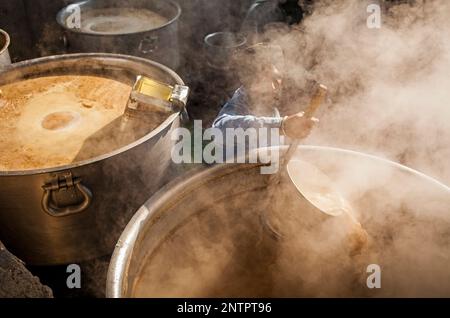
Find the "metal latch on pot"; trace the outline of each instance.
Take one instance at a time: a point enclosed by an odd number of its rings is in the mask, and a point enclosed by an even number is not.
[[[74,178],[71,172],[67,172],[55,175],[52,181],[42,186],[44,192],[41,203],[43,210],[52,216],[59,217],[79,213],[88,208],[92,200],[92,194],[90,190],[81,183],[81,178]]]
[[[183,112],[186,106],[189,94],[189,87],[181,85],[169,85],[144,76],[138,76],[130,95],[125,114],[128,115],[135,115],[139,116],[153,112],[173,113],[178,112]]]

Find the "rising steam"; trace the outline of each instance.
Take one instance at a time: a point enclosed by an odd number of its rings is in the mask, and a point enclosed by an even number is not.
[[[144,268],[136,294],[150,296],[187,296],[446,296],[450,294],[449,278],[450,242],[448,189],[424,178],[387,165],[372,165],[362,160],[346,161],[344,157],[329,152],[325,157],[301,157],[325,168],[357,212],[357,217],[368,234],[367,240],[358,238],[348,222],[334,218],[311,222],[296,202],[299,194],[272,188],[243,192],[216,201],[213,188],[200,189],[189,199],[210,203],[208,213],[199,214],[185,223],[159,247],[158,253],[149,259],[152,263]],[[381,29],[369,29],[366,24],[368,1],[317,1],[313,12],[300,26],[292,28],[288,33],[271,30],[270,43],[281,45],[285,52],[289,85],[284,95],[288,111],[301,110],[305,102],[305,88],[312,79],[329,86],[332,103],[321,110],[321,124],[306,142],[356,150],[389,158],[415,168],[450,184],[450,110],[448,106],[450,79],[450,2],[439,0],[383,7]],[[288,239],[274,247],[273,242],[261,245],[256,218],[262,211],[272,209],[283,220]],[[380,264],[384,272],[383,288],[379,291],[371,291],[365,287],[366,266],[372,263]],[[235,176],[229,183],[236,183],[235,187],[246,185],[244,179]],[[171,213],[177,213],[177,207],[173,207]],[[247,180],[256,177],[246,175]]]
[[[450,3],[446,1],[416,1],[412,4],[404,4],[393,6],[383,6],[381,29],[369,29],[365,23],[369,15],[366,11],[367,5],[373,1],[351,1],[318,1],[312,15],[306,18],[301,28],[295,29],[289,33],[277,36],[272,41],[281,45],[285,51],[290,71],[289,78],[301,88],[307,80],[314,79],[326,84],[330,88],[332,102],[329,107],[322,109],[320,126],[306,142],[310,144],[329,145],[376,154],[407,165],[450,184],[450,108],[448,104],[450,99],[450,41]],[[289,104],[304,100],[298,89],[291,89],[287,92]]]

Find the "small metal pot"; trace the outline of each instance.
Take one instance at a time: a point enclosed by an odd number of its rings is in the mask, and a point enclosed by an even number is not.
[[[181,8],[177,3],[171,0],[131,0],[123,4],[123,1],[113,0],[90,1],[92,0],[71,4],[60,11],[57,16],[57,22],[65,29],[64,42],[68,52],[72,53],[91,52],[101,52],[125,54],[147,58],[163,64],[173,69],[177,69],[179,65],[180,61],[178,38],[178,21],[181,14]],[[69,27],[67,22],[69,17],[79,12],[81,23],[83,23],[83,15],[93,9],[97,10],[115,8],[124,8],[147,9],[159,14],[168,19],[167,23],[159,27],[141,32],[121,34],[115,34],[87,32],[83,31],[76,27]]]
[[[218,32],[207,35],[205,38],[204,43],[208,66],[215,69],[222,70],[228,70],[230,67],[230,61],[233,54],[240,49],[244,48],[247,42],[246,37],[240,34],[229,32]]]
[[[10,44],[10,38],[8,34],[9,33],[7,33],[1,29],[0,30],[0,69],[4,68],[12,63],[11,62],[11,61],[9,53],[8,48]]]
[[[119,149],[113,149],[109,152],[94,158],[59,167],[20,171],[0,171],[0,238],[11,251],[26,262],[33,265],[50,265],[76,262],[111,253],[120,233],[135,211],[143,204],[150,194],[155,192],[171,179],[171,174],[174,170],[171,159],[171,151],[172,147],[171,132],[180,125],[180,112],[168,116],[161,125],[143,137]],[[107,77],[133,86],[137,73],[170,84],[183,84],[182,80],[175,72],[160,64],[145,59],[129,56],[97,53],[54,56],[21,62],[13,65],[0,75],[0,85],[43,76],[74,75],[86,75]]]

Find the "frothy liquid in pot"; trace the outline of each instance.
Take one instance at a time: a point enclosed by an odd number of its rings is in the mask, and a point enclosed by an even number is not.
[[[157,13],[146,9],[118,8],[112,8],[108,9],[95,9],[85,12],[82,16],[81,31],[87,33],[110,34],[122,34],[142,32],[151,30],[159,27],[167,23],[168,19]]]
[[[303,199],[299,200],[300,195],[288,179],[277,187],[281,194],[273,197],[260,188],[251,193],[227,197],[224,202],[215,202],[214,206],[187,219],[164,239],[160,245],[149,253],[138,272],[136,280],[131,288],[133,297],[310,297],[320,295],[314,277],[320,277],[321,270],[334,262],[342,266],[345,279],[336,274],[334,280],[342,281],[342,285],[335,287],[324,286],[324,295],[363,295],[365,290],[364,277],[359,270],[363,256],[367,251],[369,236],[353,217],[351,205],[342,197],[325,174],[313,165],[302,161],[290,166],[290,173],[296,172],[302,183],[302,189],[312,203],[321,207],[325,213],[309,214],[304,210]],[[278,241],[274,239],[261,223],[261,211],[267,211],[266,215],[279,217],[283,220],[274,225],[284,237]],[[331,271],[324,270],[323,282],[334,284],[333,279],[326,277]],[[197,193],[198,197],[209,198],[207,193]]]
[[[155,116],[155,122],[147,123],[143,130],[121,129],[122,118],[131,90],[130,86],[114,80],[90,76],[53,76],[28,80],[0,86],[0,123],[0,170],[8,171],[33,169],[60,166],[92,158],[115,150],[141,137],[155,128],[162,123],[163,119]]]
[[[345,263],[349,270],[359,266],[358,259],[363,247],[366,246],[366,238],[360,239],[358,230],[349,219],[338,217],[329,219],[335,223],[319,224],[311,229],[300,225],[297,229],[297,235],[278,242],[272,239],[261,226],[259,215],[262,209],[267,207],[269,202],[264,198],[265,192],[256,190],[249,198],[245,195],[228,198],[226,203],[218,202],[215,207],[197,214],[186,220],[166,237],[154,250],[150,249],[149,254],[140,265],[134,284],[130,287],[132,291],[131,297],[286,297],[313,296],[315,291],[310,291],[301,281],[314,276],[312,269],[317,267],[313,259],[322,258],[329,262]],[[299,215],[295,205],[291,207],[284,202],[284,212]],[[240,206],[238,202],[252,202],[251,204]],[[291,274],[297,270],[302,279]],[[229,201],[233,207],[236,203],[236,208],[226,208]],[[310,241],[318,242],[311,246]],[[309,263],[309,267],[305,267],[305,263]]]
[[[298,193],[289,180],[282,179],[273,195],[273,187],[264,190],[260,185],[265,182],[247,182],[254,176],[245,171],[215,178],[213,183],[207,183],[174,195],[179,202],[171,201],[171,206],[156,212],[159,216],[145,226],[134,247],[131,260],[126,269],[126,296],[143,297],[446,297],[450,294],[450,238],[448,208],[448,190],[441,191],[414,175],[388,165],[348,157],[318,154],[310,156],[305,152],[302,158],[325,173],[336,185],[334,193],[342,193],[364,226],[364,230],[344,213],[332,216],[305,209],[304,200],[298,200]],[[277,241],[266,235],[260,220],[261,211],[268,211],[267,215],[279,215],[283,221],[279,223],[283,238]],[[381,288],[368,288],[368,284],[374,273],[367,270],[372,263],[381,267]],[[211,190],[217,186],[228,194],[223,196]],[[340,200],[335,204],[326,197],[325,201],[330,206],[340,206]],[[314,180],[302,180],[306,183],[316,184]],[[309,173],[300,171],[303,179]]]
[[[67,128],[69,128],[77,123],[80,118],[79,114],[75,112],[57,112],[47,115],[42,121],[42,126],[44,129],[53,130],[61,130]]]

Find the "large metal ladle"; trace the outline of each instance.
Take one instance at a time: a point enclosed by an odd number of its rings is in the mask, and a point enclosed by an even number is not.
[[[313,96],[307,109],[304,114],[304,117],[308,119],[312,119],[313,115],[324,101],[327,95],[328,90],[326,86],[321,84],[317,84],[314,95]],[[301,141],[297,139],[292,142],[287,151],[284,157],[284,160],[282,166],[284,169],[290,161],[295,153]]]
[[[352,220],[357,223],[355,219],[350,205],[328,176],[314,165],[298,159],[293,158],[300,142],[299,140],[294,140],[289,147],[284,157],[282,167],[282,171],[287,171],[288,176],[300,194],[310,203],[319,210],[324,213],[331,216],[338,216],[346,212]],[[328,91],[327,87],[321,84],[317,84],[315,92],[307,109],[304,115],[306,118],[311,119],[316,111],[325,100]]]
[[[328,176],[312,163],[301,160],[301,158],[295,158],[294,156],[300,144],[300,140],[293,140],[283,158],[279,173],[274,175],[274,179],[270,182],[274,188],[274,196],[280,195],[279,191],[279,187],[281,180],[286,178],[292,182],[302,199],[307,201],[309,208],[328,216],[335,217],[345,214],[350,218],[353,223],[359,224],[353,215],[352,209],[348,202],[339,192],[336,186]],[[316,111],[324,101],[327,95],[327,87],[320,84],[316,84],[315,92],[307,109],[304,114],[305,118],[311,119]],[[281,229],[273,223],[268,211],[262,212],[262,223],[265,229],[270,233],[273,238],[277,240],[283,237]]]

